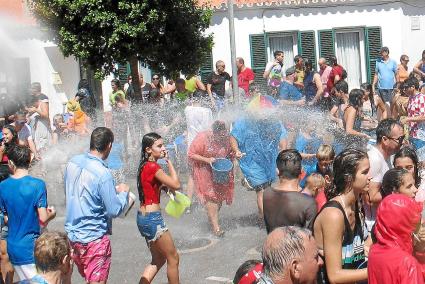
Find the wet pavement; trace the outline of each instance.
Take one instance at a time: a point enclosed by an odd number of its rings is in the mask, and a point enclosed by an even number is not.
[[[225,232],[224,238],[216,238],[209,232],[209,225],[206,213],[201,206],[195,207],[190,214],[184,214],[179,220],[162,213],[170,230],[180,254],[180,283],[231,283],[235,273],[240,264],[249,259],[260,259],[261,244],[266,234],[265,228],[260,228],[258,223],[255,192],[248,192],[236,181],[235,197],[232,206],[223,205],[220,214],[221,227]],[[150,261],[150,254],[145,241],[140,235],[136,223],[137,206],[134,206],[125,219],[114,219],[112,241],[112,264],[108,283],[137,283],[144,268]],[[58,216],[49,224],[48,229],[64,231],[64,190],[62,182],[62,167],[57,167],[49,170],[45,179],[48,185],[48,195],[49,203],[57,208]],[[157,275],[153,283],[167,283],[165,265]],[[85,283],[75,267],[74,268],[73,283]],[[134,177],[129,177],[132,192],[137,195]],[[164,209],[168,198],[162,195],[162,206]]]

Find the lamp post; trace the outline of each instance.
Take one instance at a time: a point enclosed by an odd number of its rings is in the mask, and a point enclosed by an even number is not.
[[[227,0],[228,12],[229,23],[230,45],[231,55],[232,77],[233,101],[235,104],[235,95],[237,96],[238,104],[240,103],[239,90],[237,74],[236,57],[235,33],[234,25],[233,0]]]

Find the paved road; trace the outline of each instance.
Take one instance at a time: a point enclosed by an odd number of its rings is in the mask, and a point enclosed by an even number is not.
[[[180,252],[180,277],[181,283],[230,283],[225,279],[233,279],[234,273],[242,262],[249,259],[260,259],[260,247],[266,234],[265,229],[260,229],[257,223],[255,193],[246,191],[237,184],[234,201],[231,206],[223,206],[220,213],[222,227],[226,232],[224,238],[218,239],[209,234],[209,225],[205,211],[201,208],[193,210],[191,214],[185,215],[179,219],[175,219],[164,214],[165,219]],[[136,205],[126,218],[114,220],[112,240],[112,266],[108,283],[137,283],[141,273],[150,260],[150,255],[145,242],[139,234],[136,224]],[[46,179],[48,183],[48,195],[49,203],[57,207],[58,215],[56,219],[49,224],[49,228],[63,231],[64,219],[64,192],[61,180],[60,167],[54,171],[50,170]],[[154,283],[167,283],[165,266],[157,276]],[[85,283],[74,268],[73,283]],[[162,197],[162,205],[166,204],[166,197]],[[191,248],[201,246],[200,250]],[[134,185],[132,191],[136,193]]]

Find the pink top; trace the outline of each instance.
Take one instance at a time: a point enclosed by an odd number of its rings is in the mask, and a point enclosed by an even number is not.
[[[319,72],[320,76],[324,91],[324,97],[328,97],[329,96],[329,92],[327,88],[327,82],[330,74],[332,70],[332,68],[331,66],[327,66],[324,70],[320,69]]]

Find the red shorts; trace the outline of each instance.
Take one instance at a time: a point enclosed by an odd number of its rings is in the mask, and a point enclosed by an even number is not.
[[[107,235],[106,235],[101,238],[86,244],[75,242],[76,243],[71,242],[71,246],[73,250],[73,259],[77,267],[79,272],[86,282],[95,282],[106,281],[108,278],[111,262],[111,248],[110,241]]]

